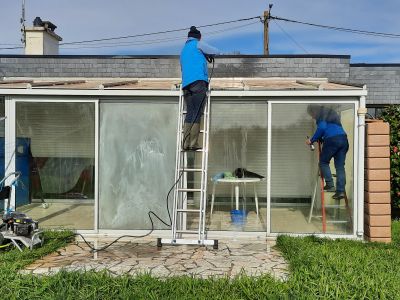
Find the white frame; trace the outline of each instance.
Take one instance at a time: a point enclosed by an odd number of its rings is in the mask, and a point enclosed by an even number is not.
[[[291,100],[272,100],[268,101],[268,154],[267,162],[268,166],[267,177],[267,237],[276,237],[280,235],[299,236],[307,236],[312,235],[309,233],[289,233],[285,232],[279,233],[275,232],[271,232],[271,154],[272,126],[271,122],[272,108],[272,104],[311,104],[316,102],[326,104],[332,103],[343,104],[354,104],[354,117],[353,128],[354,132],[353,143],[353,208],[353,230],[352,234],[345,234],[341,235],[337,234],[321,233],[311,233],[313,235],[323,237],[359,239],[363,237],[359,235],[360,226],[361,220],[363,224],[363,210],[359,212],[360,206],[360,202],[364,202],[363,193],[359,194],[360,177],[358,177],[359,157],[359,149],[364,147],[359,147],[358,122],[357,113],[360,106],[360,100],[341,100],[335,101],[329,100],[323,101],[319,98],[317,99],[295,101]]]
[[[5,141],[10,141],[4,144],[13,145],[15,149],[16,137],[16,131],[15,127],[16,123],[16,107],[18,102],[45,103],[93,103],[95,106],[95,141],[94,145],[95,149],[95,173],[94,210],[94,220],[93,229],[79,231],[83,233],[98,233],[98,164],[99,160],[98,155],[98,130],[99,118],[98,111],[99,99],[94,99],[93,97],[85,99],[83,97],[79,98],[73,98],[69,99],[65,97],[54,96],[50,99],[44,98],[39,99],[35,97],[33,98],[26,98],[22,96],[6,97],[5,106],[5,114],[7,117],[6,122],[8,119],[9,124],[7,130],[7,122],[6,125]],[[12,158],[9,168],[13,171],[15,171],[15,154]],[[11,203],[15,210],[15,192],[12,193]],[[9,160],[9,156],[6,155],[5,162]],[[10,146],[9,149],[13,149]]]
[[[100,230],[98,226],[99,208],[99,123],[99,102],[102,97],[135,97],[142,96],[179,97],[179,90],[83,90],[61,89],[0,89],[0,94],[5,95],[5,110],[6,118],[5,140],[15,144],[15,119],[16,113],[15,108],[16,102],[82,102],[95,103],[95,174],[96,178],[95,183],[94,230],[77,230],[77,232],[85,234],[100,234],[113,236],[121,234],[142,234],[149,231],[143,230]],[[321,98],[330,97],[358,97],[360,101],[326,101],[326,103],[354,103],[356,119],[358,107],[365,107],[366,87],[362,89],[322,90],[285,90],[253,91],[213,91],[213,97],[253,97],[257,100],[267,101],[268,113],[268,127],[267,132],[268,136],[267,197],[267,232],[243,232],[213,231],[209,233],[210,236],[233,237],[263,236],[267,235],[267,238],[274,238],[280,233],[271,233],[270,206],[271,150],[271,123],[272,103],[311,103],[316,101],[321,102]],[[354,121],[354,178],[359,178],[354,183],[355,190],[354,195],[353,223],[354,227],[353,235],[314,234],[314,235],[335,238],[362,238],[363,226],[363,200],[362,196],[363,182],[358,181],[363,177],[364,157],[357,157],[363,153],[363,147],[358,147],[358,143],[364,144],[363,129],[363,116],[359,116],[358,121]],[[158,236],[168,235],[170,230],[157,230],[152,233]],[[294,101],[295,97],[310,97],[308,101]],[[267,97],[290,98],[287,100],[268,100]],[[307,236],[308,234],[283,233],[294,236]],[[13,159],[9,167],[15,169],[15,159]],[[6,151],[5,161],[12,155]],[[11,203],[15,205],[15,194]],[[358,171],[360,177],[355,177]]]

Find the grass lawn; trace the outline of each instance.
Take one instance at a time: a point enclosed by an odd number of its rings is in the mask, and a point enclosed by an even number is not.
[[[159,280],[146,275],[138,277],[123,276],[112,278],[105,273],[88,272],[83,274],[74,272],[61,272],[56,275],[39,277],[30,275],[19,275],[17,271],[41,256],[54,251],[66,243],[63,237],[69,236],[68,232],[46,233],[47,241],[43,248],[21,253],[16,249],[0,252],[1,299],[8,299],[278,299],[313,299],[317,298],[348,299],[400,299],[400,221],[393,221],[393,243],[389,245],[374,243],[364,243],[355,241],[322,239],[314,237],[298,238],[283,236],[278,238],[277,245],[291,265],[291,276],[287,282],[280,282],[267,275],[257,278],[241,277],[231,281],[227,279],[213,279],[203,280],[186,277],[178,277],[165,280]]]

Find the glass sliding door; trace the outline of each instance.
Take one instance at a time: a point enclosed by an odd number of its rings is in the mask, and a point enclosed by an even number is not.
[[[266,231],[267,203],[267,183],[265,179],[267,174],[267,103],[263,101],[256,101],[212,101],[208,171],[208,191],[209,205],[207,209],[207,222],[209,230],[226,231]]]
[[[95,167],[95,103],[75,102],[20,102],[16,101],[16,144],[15,153],[16,170],[21,172],[21,181],[16,191],[16,206],[19,211],[26,212],[33,218],[39,221],[41,227],[62,227],[76,229],[94,229]]]
[[[159,100],[136,102],[101,102],[100,108],[99,191],[99,229],[139,230],[150,229],[151,225],[148,214],[151,210],[166,222],[170,223],[167,211],[166,197],[168,192],[174,184],[177,114],[178,104],[174,103],[163,102]],[[153,217],[155,229],[164,229],[168,228]],[[173,192],[169,199],[169,209],[172,214]]]
[[[353,234],[354,198],[354,160],[354,139],[355,105],[351,103],[319,103],[315,104],[283,103],[271,103],[271,182],[270,205],[271,233],[314,233]],[[312,137],[317,129],[316,121],[324,121],[327,125],[322,129],[329,131],[328,136],[320,144],[316,141],[314,152],[305,142],[308,137]],[[319,162],[322,153],[322,162],[326,161],[325,157],[332,157],[329,166],[334,187],[327,191],[322,192],[329,176],[322,181],[323,174],[327,174],[328,164],[322,164],[324,169],[321,174]],[[344,199],[336,200],[334,196],[340,189],[344,189],[345,193]],[[343,133],[339,128],[344,130],[348,143],[348,151]],[[310,113],[312,106],[316,113]],[[340,137],[330,139],[330,135]]]

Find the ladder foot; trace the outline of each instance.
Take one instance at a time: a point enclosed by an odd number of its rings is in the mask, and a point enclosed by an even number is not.
[[[218,250],[218,240],[214,240],[213,248],[214,250]]]
[[[162,247],[162,239],[161,238],[157,238],[157,247],[159,251]]]

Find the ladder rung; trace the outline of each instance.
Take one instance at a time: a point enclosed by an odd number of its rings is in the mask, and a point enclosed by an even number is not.
[[[340,208],[345,209],[346,207],[342,205],[325,205],[325,208]]]
[[[187,114],[187,111],[183,111],[180,113],[184,114]],[[203,112],[203,115],[208,115],[208,113],[207,112]]]
[[[201,192],[202,190],[203,189],[188,188],[179,188],[178,191],[181,192]]]
[[[186,213],[194,213],[196,212],[197,213],[201,211],[198,209],[177,209],[177,212]]]
[[[335,224],[336,223],[347,223],[350,221],[346,220],[334,220],[330,221],[327,221],[327,223]]]
[[[176,230],[176,233],[180,233],[193,234],[197,234],[200,232],[197,230]]]
[[[203,130],[198,131],[201,133],[207,132],[208,131],[201,129]],[[184,133],[184,130],[182,130],[180,131]]]
[[[184,168],[185,169],[180,169],[181,172],[200,172],[204,171],[202,169],[198,169]]]
[[[202,149],[194,150],[196,151],[191,150],[187,150],[181,149],[181,152],[204,152],[204,150]]]

